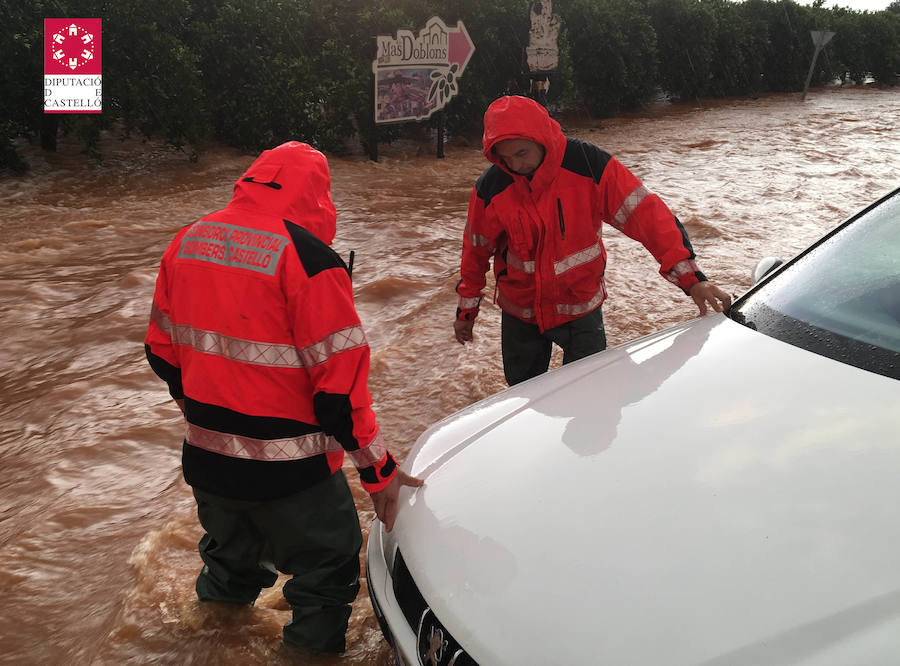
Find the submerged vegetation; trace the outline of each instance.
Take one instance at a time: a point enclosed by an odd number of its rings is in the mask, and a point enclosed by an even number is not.
[[[502,93],[529,93],[524,53],[529,31],[530,0],[131,0],[38,0],[2,3],[0,19],[8,38],[0,41],[0,60],[8,64],[0,73],[0,168],[24,169],[13,142],[22,136],[53,149],[57,132],[77,132],[90,150],[102,130],[115,126],[197,151],[210,139],[255,152],[289,138],[301,138],[327,151],[342,152],[349,138],[390,140],[400,132],[397,126],[373,126],[371,63],[375,56],[375,36],[405,29],[417,31],[435,14],[451,25],[462,19],[477,48],[455,97],[441,114],[450,133],[478,128],[485,105]],[[813,52],[810,29],[837,32],[818,59],[811,83],[816,86],[833,80],[900,84],[900,0],[879,12],[859,12],[840,7],[826,8],[821,0],[808,7],[786,0],[567,0],[553,4],[561,23],[559,69],[552,74],[547,103],[581,104],[591,114],[602,116],[642,106],[661,91],[674,100],[802,90]],[[45,17],[100,17],[103,21],[103,113],[99,115],[45,115],[41,96],[43,21]]]

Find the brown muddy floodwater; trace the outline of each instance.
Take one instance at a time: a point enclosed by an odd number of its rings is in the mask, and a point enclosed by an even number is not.
[[[57,155],[26,148],[33,169],[26,177],[0,179],[0,295],[0,373],[2,477],[0,488],[0,663],[114,664],[125,663],[218,664],[298,663],[280,645],[280,628],[290,615],[277,587],[264,593],[255,607],[235,609],[197,603],[192,586],[200,564],[195,545],[200,537],[192,498],[180,475],[181,415],[145,362],[142,345],[159,257],[177,228],[228,202],[232,184],[253,158],[221,147],[205,153],[197,164],[162,146],[107,137],[102,146],[102,164],[80,155],[74,141],[64,140]],[[747,288],[752,264],[765,255],[789,256],[862,207],[900,185],[900,89],[838,88],[813,91],[803,103],[796,94],[653,108],[639,114],[598,122],[576,117],[562,119],[567,133],[598,143],[634,170],[683,220],[706,274],[735,295]],[[434,145],[383,145],[379,164],[360,157],[331,160],[334,198],[339,211],[336,249],[344,256],[356,250],[354,278],[358,308],[371,345],[373,359],[370,386],[385,439],[402,460],[429,423],[503,388],[497,307],[485,302],[472,344],[464,349],[451,338],[458,260],[469,190],[485,164],[477,144],[448,144],[444,160],[433,158]],[[697,315],[694,307],[678,290],[657,275],[655,263],[641,247],[609,228],[607,331],[611,346]],[[391,660],[364,590],[355,603],[345,656],[316,663],[385,665]],[[347,469],[366,531],[373,512],[353,470]]]

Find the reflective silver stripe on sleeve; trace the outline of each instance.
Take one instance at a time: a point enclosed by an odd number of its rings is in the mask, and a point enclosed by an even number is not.
[[[476,308],[478,308],[482,299],[481,295],[480,297],[470,298],[459,296],[458,301],[458,306],[460,310],[466,310]]]
[[[151,309],[150,320],[168,336],[171,337],[172,333],[170,321],[168,315],[161,310],[154,302]]]
[[[333,438],[321,432],[290,438],[263,440],[210,430],[188,423],[185,440],[192,445],[213,452],[233,457],[265,461],[279,461],[303,459],[325,453],[342,450],[340,444]]]
[[[674,265],[671,270],[671,271],[666,274],[666,278],[675,284],[679,283],[681,277],[687,274],[699,271],[699,265],[693,260],[682,260]]]
[[[615,214],[611,223],[618,230],[623,231],[627,220],[640,203],[647,197],[653,194],[642,185],[639,185],[626,197]]]
[[[601,283],[600,290],[588,301],[576,304],[557,304],[556,309],[558,314],[568,316],[577,316],[585,314],[594,310],[605,300],[607,293],[606,294],[605,284]]]
[[[510,251],[507,251],[507,256],[506,260],[508,266],[529,274],[533,274],[535,271],[535,261],[524,261]]]
[[[346,351],[366,346],[367,341],[361,325],[355,325],[336,332],[309,346],[302,348],[299,353],[306,367],[310,368],[325,362],[333,355]]]
[[[602,250],[599,240],[596,244],[572,254],[559,261],[554,264],[554,272],[558,276],[571,269],[587,263],[603,255]]]
[[[501,309],[512,315],[524,320],[529,320],[535,318],[534,310],[520,307],[510,302],[501,291],[498,293],[497,302]]]
[[[371,466],[381,461],[387,452],[386,446],[379,431],[374,439],[366,446],[354,451],[347,451],[352,461],[357,468],[363,468]]]
[[[472,246],[479,247],[485,247],[493,249],[493,247],[490,241],[487,237],[480,234],[471,233],[468,222],[465,229],[465,234]]]

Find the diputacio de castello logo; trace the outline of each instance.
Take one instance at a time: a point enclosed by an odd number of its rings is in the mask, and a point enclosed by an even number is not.
[[[44,20],[44,113],[102,113],[102,60],[101,19],[93,18],[80,18],[68,19],[54,18]]]

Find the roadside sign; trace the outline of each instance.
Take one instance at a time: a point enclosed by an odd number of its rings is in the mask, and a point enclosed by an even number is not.
[[[552,0],[540,0],[532,6],[530,11],[531,25],[529,36],[529,43],[526,49],[526,58],[529,72],[536,73],[553,72],[558,68],[559,52],[558,45],[559,27],[559,19],[553,13]]]
[[[377,36],[377,58],[372,62],[375,90],[375,123],[384,123],[425,119],[444,107],[458,92],[458,80],[462,75],[475,49],[462,21],[458,21],[455,28],[448,28],[441,18],[433,16],[417,36],[410,30],[398,30],[396,36]]]

